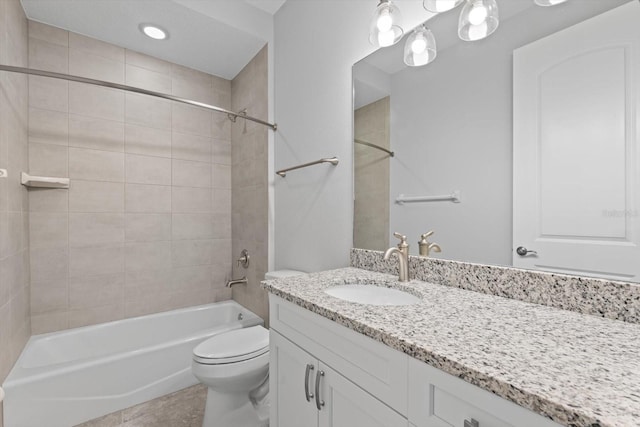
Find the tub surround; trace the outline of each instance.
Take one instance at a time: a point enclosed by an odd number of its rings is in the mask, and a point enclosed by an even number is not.
[[[640,325],[603,318],[458,288],[414,280],[401,285],[395,276],[351,267],[302,276],[263,282],[263,286],[271,293],[433,366],[564,425],[583,427],[598,425],[604,427],[640,425],[640,362],[637,357],[640,352]],[[377,283],[409,291],[423,299],[419,304],[394,307],[355,304],[331,297],[323,291],[331,285],[354,283]],[[374,251],[369,259],[372,264],[377,263]],[[378,263],[377,268],[389,268]],[[412,272],[416,273],[415,259]]]
[[[640,323],[640,284],[620,282],[504,267],[412,256],[409,261],[409,268],[412,278],[419,280],[547,306],[551,307],[633,323]],[[383,273],[398,274],[397,258],[384,262],[383,252],[360,249],[351,249],[350,266]]]

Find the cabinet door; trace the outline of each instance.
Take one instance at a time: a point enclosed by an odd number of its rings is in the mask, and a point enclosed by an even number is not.
[[[308,393],[313,393],[314,381],[318,366],[317,360],[297,346],[276,332],[272,329],[270,333],[270,381],[271,407],[271,425],[279,427],[318,427],[318,412],[313,398],[307,399],[305,393],[305,374],[309,365]]]
[[[408,427],[408,422],[404,417],[363,390],[332,369],[320,362],[320,374],[324,374],[316,379],[320,384],[318,398],[324,403],[319,412],[319,427]]]

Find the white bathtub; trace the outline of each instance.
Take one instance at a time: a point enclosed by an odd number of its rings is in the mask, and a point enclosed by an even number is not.
[[[263,320],[233,301],[217,303],[117,321],[31,337],[5,382],[4,427],[70,427],[88,420],[150,400],[198,383],[191,373],[192,350],[200,342],[220,332],[261,324]]]

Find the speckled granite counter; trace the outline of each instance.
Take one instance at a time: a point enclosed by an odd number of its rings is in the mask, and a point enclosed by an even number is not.
[[[263,288],[276,295],[480,387],[567,426],[640,427],[640,325],[602,318],[446,286],[417,281],[400,284],[396,276],[353,268],[345,268],[302,276],[263,282]],[[325,288],[345,283],[375,283],[398,288],[419,296],[423,300],[416,305],[391,307],[355,304],[326,295]]]

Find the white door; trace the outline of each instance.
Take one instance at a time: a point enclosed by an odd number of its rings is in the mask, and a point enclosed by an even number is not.
[[[309,396],[313,393],[315,376],[318,366],[317,360],[294,344],[271,329],[270,334],[270,386],[271,402],[270,424],[279,427],[318,427],[318,412],[316,408],[314,398]],[[307,386],[305,388],[305,373],[309,371]]]
[[[319,427],[408,427],[408,420],[383,403],[372,396],[320,361],[320,371],[323,375],[320,378],[319,398],[324,404],[319,411]]]
[[[638,94],[640,79],[640,2],[634,1],[514,51],[514,182],[513,265],[517,267],[586,275],[619,280],[640,281],[640,187],[638,139]],[[521,256],[515,252],[519,246],[538,253]]]

